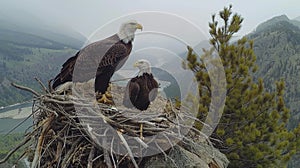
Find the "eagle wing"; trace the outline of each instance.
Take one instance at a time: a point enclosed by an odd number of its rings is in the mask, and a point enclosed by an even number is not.
[[[97,70],[97,75],[103,72],[103,68],[104,69],[107,67],[114,67],[115,70],[117,70],[123,65],[127,59],[124,59],[129,55],[130,51],[128,51],[128,48],[124,45],[125,44],[120,42],[115,44],[106,52],[106,53],[102,59],[99,63]],[[123,64],[121,65],[120,66],[121,61]]]
[[[111,47],[120,41],[120,40],[117,34],[107,38],[100,41],[95,42],[88,45],[79,51],[78,51],[76,55],[70,58],[64,63],[60,72],[54,79],[52,87],[55,88],[60,85],[68,81],[81,82],[87,81],[95,77],[98,66],[105,55],[110,49]]]
[[[121,61],[126,60],[131,50],[131,47],[127,47],[132,45],[130,44],[125,44],[122,42],[118,42],[110,48],[100,62],[97,69],[95,83],[95,92],[104,93],[107,89],[110,80],[117,68]],[[128,48],[130,48],[130,51],[129,50]]]
[[[139,83],[135,82],[130,82],[129,87],[129,95],[131,102],[136,102],[140,91],[140,88]]]
[[[66,81],[71,81],[72,79],[72,75],[75,63],[76,63],[76,58],[77,60],[78,54],[80,52],[77,52],[75,56],[70,57],[63,65],[59,74],[55,77],[53,81],[54,81],[52,85],[52,88],[56,88],[57,87],[63,83],[68,82]]]
[[[93,43],[87,46],[81,50],[75,64],[74,69],[72,81],[77,82],[84,82],[96,77],[97,74],[101,73],[101,70],[103,70],[105,66],[109,65],[109,61],[113,61],[112,60],[115,54],[120,47],[116,47],[116,46],[120,41],[119,36],[115,35],[109,38],[96,42]],[[119,52],[123,53],[125,51],[123,50]]]
[[[150,75],[147,78],[147,83],[149,91],[149,98],[150,102],[155,100],[156,96],[157,98],[159,84],[158,83],[154,78],[152,74],[148,74]]]
[[[134,105],[138,97],[139,91],[140,93],[140,88],[139,84],[135,81],[135,78],[131,79],[128,83],[126,87],[125,93],[123,101],[124,106],[129,107],[127,108],[132,108]]]

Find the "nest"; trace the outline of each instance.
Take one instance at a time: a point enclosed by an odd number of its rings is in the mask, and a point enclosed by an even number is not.
[[[95,104],[93,93],[81,89],[84,88],[89,88],[90,84],[86,83],[85,87],[81,86],[76,90],[73,89],[72,94],[59,94],[48,89],[38,80],[42,87],[42,93],[37,92],[29,88],[20,85],[12,84],[17,88],[31,92],[34,96],[32,117],[34,118],[33,129],[25,136],[24,141],[9,153],[0,163],[6,161],[10,155],[21,147],[25,147],[26,149],[23,156],[27,157],[32,167],[89,167],[153,167],[153,159],[158,160],[162,158],[168,162],[162,167],[180,167],[180,161],[176,160],[176,157],[182,158],[182,156],[170,157],[171,153],[177,152],[181,150],[188,152],[200,158],[207,158],[204,163],[208,167],[226,167],[228,161],[225,157],[212,147],[208,138],[190,124],[195,120],[188,112],[188,105],[175,106],[174,102],[159,95],[146,111],[141,111],[124,107],[121,103],[124,91],[124,87],[113,85],[112,90],[115,105]],[[195,150],[200,141],[207,146],[206,156],[198,155],[204,152]],[[216,153],[220,156],[221,160],[216,159]],[[204,166],[199,164],[200,167]]]

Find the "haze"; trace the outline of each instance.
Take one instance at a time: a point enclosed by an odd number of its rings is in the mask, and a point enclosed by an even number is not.
[[[29,17],[36,18],[49,25],[69,27],[81,33],[85,36],[88,37],[100,27],[114,19],[133,13],[145,11],[154,11],[171,13],[182,17],[190,21],[202,30],[208,37],[208,23],[211,19],[211,15],[219,11],[230,4],[233,4],[233,11],[241,14],[244,19],[243,26],[239,34],[239,35],[243,35],[252,31],[260,23],[278,15],[286,14],[290,19],[294,19],[300,15],[299,9],[300,1],[296,0],[282,0],[278,1],[270,0],[266,0],[262,1],[258,0],[247,1],[209,0],[204,1],[198,0],[191,0],[187,1],[179,0],[152,0],[148,1],[134,0],[113,0],[109,1],[105,0],[91,0],[87,1],[77,0],[53,0],[49,1],[31,0],[22,1],[22,3],[18,0],[0,0],[0,17],[6,17],[18,20],[26,20],[30,21]],[[160,24],[160,21],[155,22],[157,18],[152,19],[151,24]]]

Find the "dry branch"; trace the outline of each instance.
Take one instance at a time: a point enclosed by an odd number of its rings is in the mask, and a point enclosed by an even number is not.
[[[200,144],[195,140],[201,137],[209,142],[209,139],[198,130],[191,125],[186,125],[190,120],[195,119],[188,112],[179,110],[174,107],[171,101],[159,96],[155,103],[157,103],[144,113],[134,109],[128,109],[122,106],[117,108],[103,104],[94,104],[93,101],[82,97],[80,91],[71,93],[67,91],[68,95],[63,95],[53,92],[45,87],[38,79],[36,79],[42,87],[42,95],[30,88],[12,83],[14,87],[32,93],[35,97],[33,108],[34,129],[27,136],[24,141],[8,154],[5,158],[0,161],[0,164],[6,161],[11,155],[14,152],[26,144],[28,151],[33,151],[26,153],[32,168],[61,167],[86,167],[90,168],[97,167],[153,167],[153,159],[160,163],[174,167],[181,167],[181,159],[172,157],[172,152],[176,149],[181,149],[186,150],[183,154],[189,152],[196,156],[200,152],[192,147]],[[207,158],[207,162],[206,167],[212,163],[220,168],[224,168],[228,163],[227,159],[222,159],[225,163],[222,165],[215,164],[215,153],[210,153],[206,151],[207,156],[199,156],[199,159]],[[120,104],[123,96],[119,94],[125,89],[113,84],[114,101]],[[138,158],[154,151],[156,155]],[[209,150],[214,149],[210,143],[205,143]],[[125,151],[122,153],[117,153],[118,148]],[[139,129],[142,123],[144,129]],[[92,95],[94,93],[83,93]],[[174,148],[174,146],[179,146],[179,148]],[[141,140],[140,135],[144,136]],[[181,142],[183,138],[185,141]],[[181,158],[184,156],[177,156]]]
[[[11,85],[19,89],[30,92],[34,95],[36,96],[40,96],[41,95],[32,89],[24,86],[23,86],[13,83],[11,83]]]

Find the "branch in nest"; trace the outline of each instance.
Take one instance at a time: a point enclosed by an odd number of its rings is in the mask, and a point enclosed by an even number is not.
[[[51,113],[55,114],[56,117],[59,115],[56,113],[57,112],[46,107],[39,105],[35,105],[38,107],[42,109]]]
[[[123,143],[123,144],[127,150],[128,153],[134,166],[136,167],[134,168],[138,168],[138,166],[135,160],[132,152],[129,146],[128,145],[127,141],[126,141],[121,132],[117,131],[117,133]]]
[[[11,83],[11,85],[19,89],[24,90],[30,92],[36,96],[38,97],[41,96],[41,95],[32,89],[27,87],[23,86],[13,83]]]
[[[40,78],[39,80],[36,76],[34,79],[38,82],[43,89],[45,93],[50,93],[48,89],[46,87],[40,80]]]
[[[103,136],[102,142],[104,147],[103,150],[104,160],[107,166],[107,167],[111,168],[109,167],[113,167],[112,164],[111,160],[109,156],[109,154],[107,148],[108,144],[107,146],[107,139],[104,137]]]
[[[95,146],[92,146],[90,153],[89,152],[88,163],[87,168],[92,168],[93,166],[93,161],[95,150]]]
[[[75,154],[75,151],[78,147],[80,143],[83,139],[84,138],[78,138],[73,144],[71,148],[66,154],[63,159],[63,161],[61,165],[63,167],[69,167],[69,163],[70,163],[72,158]]]
[[[41,134],[38,139],[38,143],[36,147],[36,152],[35,150],[34,158],[32,163],[32,167],[35,168],[37,166],[39,158],[40,158],[43,144],[45,136],[50,128],[50,125],[54,118],[54,115],[51,116],[51,117],[44,120],[44,123],[42,123],[43,127],[43,129],[41,133]]]

